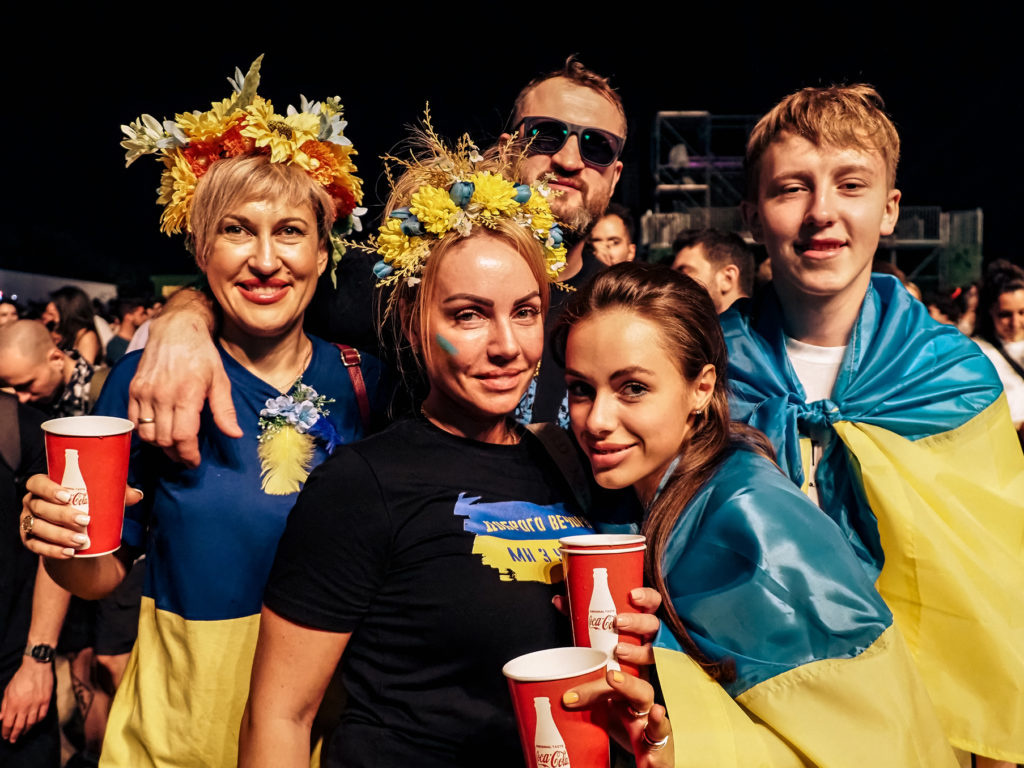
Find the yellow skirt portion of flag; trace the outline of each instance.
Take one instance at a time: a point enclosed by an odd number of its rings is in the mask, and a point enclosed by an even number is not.
[[[1005,395],[1001,395],[993,404],[955,430],[912,441],[871,425],[842,422],[833,425],[852,456],[867,499],[877,518],[885,560],[877,585],[905,638],[950,741],[961,749],[1005,760],[1024,763],[1024,457],[1010,422]]]
[[[891,626],[865,651],[853,659],[828,659],[805,664],[754,686],[734,699],[685,654],[655,647],[658,676],[673,727],[676,768],[788,768],[792,766],[903,768],[914,766],[952,768],[957,765],[897,628]]]
[[[111,709],[100,762],[101,768],[163,768],[195,766],[206,768],[234,768],[237,764],[239,728],[248,693],[252,661],[259,628],[260,615],[220,621],[190,621],[168,611],[157,609],[151,597],[141,598],[139,634]]]

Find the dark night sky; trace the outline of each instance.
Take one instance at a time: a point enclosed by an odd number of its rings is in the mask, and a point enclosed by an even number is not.
[[[611,77],[625,99],[630,125],[624,202],[641,210],[649,206],[649,133],[658,109],[704,109],[723,114],[763,113],[786,93],[804,85],[865,81],[878,86],[902,135],[903,153],[898,176],[904,205],[938,205],[946,209],[984,208],[986,258],[1006,257],[1021,262],[1016,239],[1024,170],[1017,138],[1022,122],[1020,44],[1009,37],[1010,20],[982,13],[972,4],[973,19],[910,21],[862,5],[818,4],[794,20],[773,16],[767,4],[752,14],[735,9],[702,17],[641,11],[573,34],[574,19],[594,15],[596,6],[566,6],[558,13],[534,4],[480,20],[465,6],[451,5],[447,30],[430,26],[431,6],[422,3],[399,15],[394,5],[381,6],[382,17],[343,29],[326,11],[282,13],[246,30],[216,28],[217,15],[208,9],[190,24],[135,24],[133,33],[95,37],[76,31],[96,26],[96,20],[62,18],[62,26],[25,24],[16,35],[23,47],[5,46],[5,210],[13,213],[13,225],[4,229],[0,266],[117,282],[159,272],[187,272],[191,265],[180,241],[159,234],[155,192],[159,176],[157,163],[147,157],[124,169],[119,127],[146,111],[161,119],[178,111],[201,109],[231,93],[225,77],[265,52],[261,92],[281,111],[301,93],[312,99],[341,95],[372,215],[386,189],[376,156],[392,148],[429,99],[438,129],[450,137],[469,129],[481,145],[501,131],[517,91],[533,74],[553,68],[575,51],[589,67]],[[934,18],[937,6],[928,6],[917,19]],[[167,5],[168,13],[186,13],[186,5]],[[528,20],[560,13],[542,25]]]

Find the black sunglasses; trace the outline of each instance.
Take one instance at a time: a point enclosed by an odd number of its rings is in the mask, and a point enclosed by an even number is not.
[[[579,147],[580,155],[584,162],[592,166],[607,167],[617,160],[622,150],[625,139],[610,132],[599,128],[584,126],[545,116],[527,116],[521,120],[522,136],[528,143],[528,153],[552,155],[560,151],[570,136],[576,136]]]

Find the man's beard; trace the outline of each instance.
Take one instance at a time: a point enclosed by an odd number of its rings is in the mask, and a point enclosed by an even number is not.
[[[551,205],[552,211],[558,219],[563,236],[563,243],[569,251],[587,238],[596,222],[604,215],[608,200],[604,200],[599,207],[594,205],[595,201],[588,201],[586,194],[588,190],[582,190],[583,198],[582,204],[569,211],[563,211],[557,198]]]

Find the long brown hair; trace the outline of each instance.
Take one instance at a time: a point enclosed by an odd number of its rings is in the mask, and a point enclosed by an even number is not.
[[[662,332],[665,353],[673,359],[686,382],[694,382],[707,364],[713,365],[717,374],[714,389],[704,413],[698,417],[680,450],[679,461],[670,479],[651,507],[642,526],[649,547],[645,567],[646,580],[662,594],[661,617],[674,632],[684,649],[711,677],[727,683],[736,677],[732,659],[712,660],[697,647],[672,604],[665,580],[663,557],[670,537],[684,510],[697,491],[712,477],[720,464],[734,448],[743,447],[773,458],[773,451],[766,437],[755,429],[730,421],[727,394],[727,350],[715,310],[707,291],[690,278],[663,266],[638,263],[620,263],[603,272],[571,299],[564,312],[556,341],[563,356],[569,328],[595,313],[608,310],[628,310],[656,324]]]

